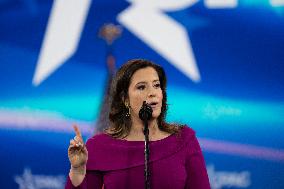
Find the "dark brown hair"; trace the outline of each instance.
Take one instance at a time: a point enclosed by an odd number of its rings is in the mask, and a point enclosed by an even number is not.
[[[179,125],[166,123],[165,119],[167,108],[166,80],[166,76],[163,68],[160,66],[148,60],[142,59],[133,59],[123,64],[117,72],[112,82],[111,88],[110,99],[110,110],[109,114],[110,126],[105,131],[113,137],[118,138],[123,138],[129,135],[131,124],[131,118],[126,116],[128,110],[125,105],[124,101],[128,96],[128,90],[132,76],[137,70],[148,67],[151,67],[155,69],[159,77],[160,82],[160,86],[162,90],[163,97],[162,104],[161,113],[158,118],[158,126],[160,130],[173,134],[179,132]]]

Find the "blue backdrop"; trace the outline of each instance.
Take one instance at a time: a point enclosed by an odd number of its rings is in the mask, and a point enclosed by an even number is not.
[[[284,189],[284,141],[282,136],[284,132],[284,2],[280,0],[230,0],[226,1],[208,0],[166,0],[162,1],[128,0],[53,0],[0,0],[0,161],[0,178],[1,188],[39,189],[44,188],[63,188],[69,169],[67,150],[70,138],[73,138],[72,124],[77,123],[82,131],[85,139],[93,135],[107,80],[106,53],[105,43],[98,35],[99,28],[105,23],[113,23],[121,26],[122,34],[114,43],[113,48],[117,68],[131,58],[144,58],[152,60],[165,68],[168,78],[168,89],[169,109],[167,118],[168,122],[178,122],[187,124],[195,130],[204,153],[212,189],[231,188],[266,189]]]

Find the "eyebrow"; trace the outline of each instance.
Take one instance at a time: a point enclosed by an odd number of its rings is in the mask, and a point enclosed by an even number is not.
[[[141,84],[146,84],[148,82],[142,81],[137,83],[136,84],[136,85]],[[158,79],[154,80],[151,82],[160,82],[160,80]]]

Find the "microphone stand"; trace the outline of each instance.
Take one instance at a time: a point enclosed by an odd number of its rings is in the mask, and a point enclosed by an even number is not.
[[[144,124],[144,128],[143,132],[145,137],[145,148],[144,152],[145,158],[145,167],[144,171],[145,181],[145,189],[150,189],[150,179],[149,162],[149,152],[150,154],[149,145],[149,135],[148,120],[150,120],[151,119],[153,110],[152,110],[151,106],[147,105],[146,101],[144,101],[142,106],[139,112],[139,116],[141,120],[142,120]]]
[[[149,166],[149,135],[148,120],[146,119],[144,119],[144,127],[145,143],[145,149],[144,153],[145,157],[145,168],[144,172],[145,180],[145,189],[150,189],[150,183],[149,179],[150,175]]]

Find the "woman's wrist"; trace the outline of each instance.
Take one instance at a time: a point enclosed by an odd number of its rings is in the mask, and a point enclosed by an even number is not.
[[[77,175],[79,174],[80,175],[85,175],[86,173],[86,165],[83,165],[79,167],[74,167],[71,165],[70,173]]]
[[[85,165],[78,167],[72,167],[72,164],[71,167],[69,174],[70,179],[72,184],[76,187],[80,185],[83,181],[86,174],[86,165]]]

